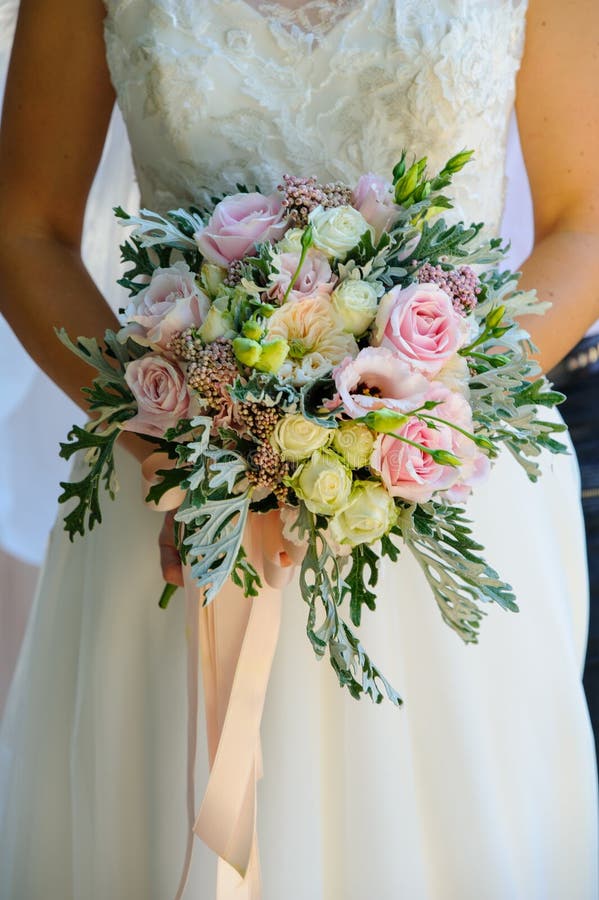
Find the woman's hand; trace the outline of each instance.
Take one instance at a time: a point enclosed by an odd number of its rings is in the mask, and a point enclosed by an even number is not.
[[[260,559],[252,559],[253,564],[261,571],[267,584],[274,588],[284,587],[291,579],[295,565],[302,561],[303,551],[285,539],[282,530],[282,525],[279,512],[275,510],[265,514],[250,514],[250,527],[254,532],[254,552],[260,555]],[[162,574],[165,582],[183,587],[183,576],[181,560],[176,546],[175,535],[175,510],[166,512],[159,538],[159,544]]]

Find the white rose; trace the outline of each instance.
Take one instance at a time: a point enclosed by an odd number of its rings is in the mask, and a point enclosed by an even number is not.
[[[277,253],[296,253],[301,254],[302,251],[301,240],[304,233],[304,229],[298,228],[293,228],[288,230],[280,241],[276,243],[276,249]]]
[[[369,231],[374,241],[374,230],[359,212],[351,206],[341,206],[326,209],[319,206],[309,214],[309,221],[313,228],[313,245],[328,256],[343,260],[352,249],[359,243],[360,239],[365,232]]]
[[[309,457],[313,452],[326,446],[330,441],[332,434],[332,430],[321,426],[307,419],[301,414],[292,414],[280,419],[271,437],[271,442],[285,460],[296,462]]]
[[[375,318],[378,306],[378,300],[376,291],[372,284],[360,279],[345,279],[333,292],[331,298],[332,305],[340,317],[346,330],[357,336],[363,334]]]
[[[350,421],[342,424],[333,434],[333,447],[343,458],[346,463],[352,468],[359,468],[368,465],[374,445],[374,436],[369,428],[361,423]]]
[[[341,545],[346,544],[353,546],[364,543],[373,543],[387,533],[396,522],[397,514],[394,501],[382,484],[371,482],[358,482],[353,487],[348,504],[330,520],[329,527],[333,539]]]
[[[304,501],[308,509],[313,513],[331,516],[343,509],[349,500],[352,482],[351,475],[348,469],[334,453],[326,450],[316,450],[309,461],[302,464],[295,473],[291,481],[292,486],[299,498]]]

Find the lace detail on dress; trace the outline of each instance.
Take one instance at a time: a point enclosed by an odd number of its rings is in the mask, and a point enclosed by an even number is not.
[[[292,0],[288,2],[272,0],[246,0],[247,4],[258,11],[264,18],[273,18],[291,33],[297,29],[319,38],[326,34],[340,20],[359,5],[360,0],[312,0],[306,2],[297,3]]]
[[[351,185],[368,169],[388,176],[403,147],[429,158],[432,169],[441,166],[450,155],[465,147],[474,148],[477,160],[456,179],[457,206],[451,215],[498,226],[502,207],[506,136],[523,41],[526,4],[515,0],[346,0],[341,3],[313,0],[292,11],[278,0],[107,0],[106,41],[111,72],[130,135],[143,202],[163,209],[233,190],[240,181],[272,191],[284,172],[316,174],[324,180],[342,180]],[[304,27],[309,10],[330,11],[335,6],[335,17],[318,35]]]

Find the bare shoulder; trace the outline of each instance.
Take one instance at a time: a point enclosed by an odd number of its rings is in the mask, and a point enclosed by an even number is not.
[[[535,217],[538,236],[551,230],[559,221],[588,230],[599,230],[599,155],[596,150],[599,145],[599,3],[595,0],[529,0],[525,49],[517,87],[517,109],[521,137],[535,203]]]
[[[8,77],[0,143],[0,208],[6,203],[23,217],[51,220],[53,228],[64,233],[65,241],[77,237],[88,191],[100,156],[114,98],[106,63],[103,31],[106,8],[101,0],[21,0],[13,50]]]

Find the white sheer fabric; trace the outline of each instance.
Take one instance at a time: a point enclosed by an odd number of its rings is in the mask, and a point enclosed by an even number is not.
[[[579,676],[586,633],[586,582],[576,466],[572,457],[544,459],[544,479],[533,487],[510,457],[503,457],[469,506],[490,561],[515,585],[522,612],[514,617],[490,608],[479,647],[464,648],[442,622],[420,573],[408,557],[382,569],[377,611],[363,622],[364,641],[407,701],[402,711],[355,702],[340,691],[329,668],[315,662],[305,635],[305,611],[295,582],[285,591],[283,623],[263,723],[264,769],[259,814],[265,900],[398,900],[597,900],[596,778],[593,742]],[[400,3],[364,0],[318,37],[238,0],[108,0],[108,60],[128,127],[145,204],[163,208],[249,181],[269,190],[285,170],[353,181],[362,170],[388,171],[404,144],[429,154],[435,166],[464,145],[476,148],[478,164],[457,179],[458,215],[497,226],[501,213],[506,134],[523,34],[525,6],[496,0],[404,0]],[[0,899],[163,900],[174,895],[185,843],[185,642],[182,604],[175,599],[167,614],[155,607],[161,583],[154,544],[161,521],[139,499],[137,468],[120,457],[121,495],[107,508],[103,527],[71,547],[57,524],[0,737]],[[214,859],[199,843],[186,897],[208,899],[214,895]],[[200,734],[199,785],[207,778],[205,744]]]

